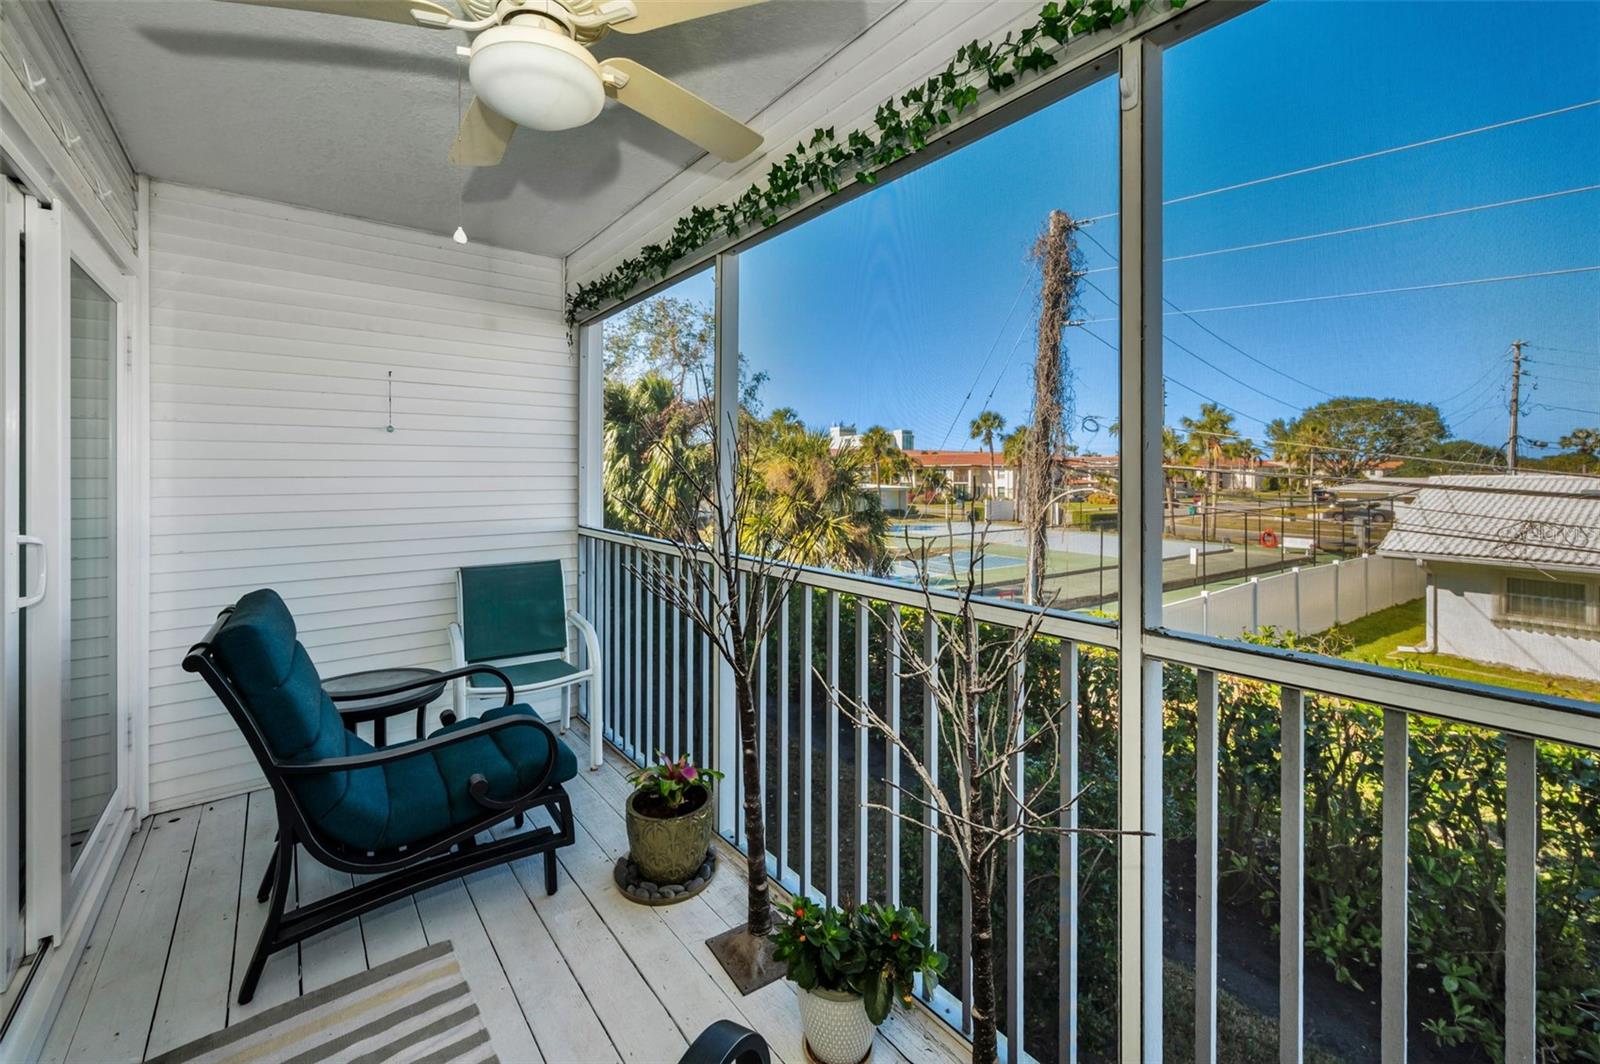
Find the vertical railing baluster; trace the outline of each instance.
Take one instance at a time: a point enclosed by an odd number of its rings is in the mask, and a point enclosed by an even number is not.
[[[885,738],[886,801],[889,811],[886,820],[887,835],[886,852],[886,882],[887,904],[898,907],[900,903],[900,781],[901,755],[899,745]],[[887,721],[894,736],[901,735],[900,641],[901,637],[901,619],[899,605],[887,602],[888,631],[886,639],[885,695],[887,703]]]
[[[839,814],[840,759],[839,742],[839,674],[840,597],[838,592],[828,591],[827,596],[826,623],[827,676],[826,739],[827,759],[826,763],[828,811],[828,831],[826,855],[826,887],[827,903],[839,905],[839,847],[840,843]]]
[[[1536,748],[1533,739],[1509,735],[1505,737],[1506,756],[1505,873],[1505,1058],[1506,1064],[1531,1064],[1537,1057],[1536,1000],[1536,911],[1538,806]]]
[[[619,552],[617,545],[608,541],[604,544],[606,553],[605,632],[605,667],[607,687],[605,706],[610,741],[618,747],[622,746],[619,726],[620,700],[620,653],[618,637],[622,612],[620,600]]]
[[[809,896],[813,885],[813,795],[814,758],[813,753],[814,732],[813,711],[814,595],[812,588],[804,587],[801,602],[802,651],[801,670],[801,782],[799,794],[801,805],[801,854],[800,877],[802,895]]]
[[[1304,804],[1305,782],[1305,695],[1300,689],[1284,686],[1281,693],[1280,830],[1280,945],[1279,1036],[1281,1064],[1299,1064],[1303,1060],[1304,1004]]]
[[[701,704],[703,715],[700,722],[701,742],[702,747],[699,763],[709,765],[713,764],[711,748],[715,731],[712,720],[716,696],[712,669],[713,657],[710,637],[702,630],[699,634],[701,663],[700,684],[702,692]],[[701,617],[709,617],[711,587],[713,578],[708,564],[701,569],[700,603]]]
[[[937,783],[940,777],[939,762],[939,713],[935,678],[939,665],[939,642],[938,627],[934,613],[928,611],[923,614],[923,653],[926,670],[922,678],[924,751],[925,768],[930,779]],[[923,877],[923,909],[933,945],[939,946],[939,877],[938,873],[939,839],[937,833],[940,820],[931,794],[924,794]],[[923,983],[923,998],[931,1002],[934,996],[933,988]]]
[[[656,684],[656,701],[651,709],[650,719],[645,726],[645,762],[656,756],[656,750],[666,746],[667,714],[667,596],[658,593],[661,582],[667,575],[667,556],[659,554],[651,558],[650,572],[656,589],[656,672],[653,679]]]
[[[1195,972],[1195,1059],[1198,1064],[1215,1064],[1217,1052],[1217,992],[1218,778],[1218,680],[1215,671],[1197,669],[1196,780],[1196,857],[1195,908],[1196,930]]]
[[[695,746],[695,725],[698,709],[697,667],[698,630],[687,611],[682,616],[684,647],[681,657],[684,674],[685,701],[683,725],[684,731],[682,748],[697,764],[702,764]],[[683,564],[682,576],[685,601],[692,604],[695,592],[694,564],[692,560]]]
[[[1407,1058],[1408,928],[1409,768],[1408,713],[1387,708],[1383,712],[1383,772],[1381,858],[1382,863],[1381,970],[1381,1053],[1383,1064],[1404,1064]]]
[[[1005,982],[1006,988],[1005,1027],[1008,1064],[1021,1064],[1024,1045],[1024,954],[1025,846],[1020,833],[1008,840],[1006,851],[1005,923],[1006,939]],[[1022,744],[1026,734],[1024,724],[1026,693],[1025,671],[1026,657],[1015,666],[1008,684],[1008,697],[1016,715],[1016,728],[1008,738],[1015,748],[1010,769],[1013,789],[1008,816],[1014,831],[1021,827],[1023,805],[1026,801],[1025,782],[1025,755]]]
[[[789,734],[789,718],[791,701],[789,659],[789,621],[793,590],[805,591],[791,584],[779,609],[778,626],[778,746],[777,873],[781,881],[789,866],[789,850],[788,789],[790,751]]]
[[[1079,652],[1076,642],[1062,639],[1060,650],[1060,696],[1063,715],[1057,732],[1061,802],[1072,802],[1061,810],[1059,821],[1062,830],[1058,854],[1058,950],[1059,954],[1058,1015],[1059,1040],[1062,1047],[1062,1064],[1076,1064],[1078,1053],[1078,1016],[1077,1003],[1080,971],[1078,957],[1079,907],[1079,811],[1076,798],[1080,791],[1078,666]]]
[[[762,635],[757,654],[759,681],[757,711],[758,790],[760,815],[765,826],[767,794],[766,790],[768,745],[767,740],[768,676],[768,630],[763,624],[757,627]],[[759,590],[759,609],[763,615],[768,607],[769,588],[764,581]],[[770,834],[764,831],[763,838],[770,838]],[[770,853],[770,841],[767,845]]]
[[[630,676],[628,693],[629,703],[628,736],[627,752],[629,757],[637,761],[640,731],[639,726],[642,692],[640,679],[641,673],[641,591],[639,578],[641,555],[636,547],[631,553],[632,565],[629,575],[629,585],[631,602],[629,611],[633,622],[632,640],[629,648]]]
[[[869,826],[868,807],[868,730],[859,719],[860,709],[864,709],[870,701],[869,679],[868,642],[870,610],[866,598],[858,595],[856,606],[856,696],[858,703],[857,722],[854,729],[855,769],[855,899],[858,904],[867,902],[868,888],[867,839]]]
[[[681,727],[683,688],[683,659],[682,611],[675,606],[670,610],[670,640],[672,648],[670,656],[671,687],[670,730],[667,747],[669,756],[678,757],[685,751],[681,743]],[[671,559],[672,585],[676,590],[674,595],[681,595],[682,581],[682,559],[678,555]]]
[[[743,805],[745,765],[741,747],[731,752],[734,771],[731,778],[735,788],[734,793],[738,812],[734,819],[734,844],[741,849],[746,849],[746,835]],[[741,618],[747,618],[751,599],[750,576],[742,571],[736,575],[736,592],[739,596]],[[732,703],[735,714],[734,727],[729,730],[736,744],[743,726],[735,697]],[[721,669],[719,674],[726,678],[731,678],[731,669]],[[741,640],[742,632],[735,632],[729,638]]]

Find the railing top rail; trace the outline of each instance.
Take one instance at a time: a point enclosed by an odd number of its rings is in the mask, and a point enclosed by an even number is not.
[[[992,599],[974,598],[974,615],[983,622],[1007,626],[1020,626],[1023,616],[1043,614],[1039,633],[1114,650],[1117,640],[1117,626],[1115,621]],[[798,565],[790,570],[798,573],[798,582],[809,587],[840,592],[903,606],[927,608],[930,602],[936,612],[948,615],[958,611],[959,595],[935,589],[927,596],[921,587],[876,577],[849,574]],[[647,536],[579,526],[580,535],[673,556],[680,556],[680,548],[669,541]]]
[[[1536,692],[1493,687],[1424,673],[1404,673],[1378,664],[1329,658],[1281,648],[1244,644],[1220,638],[1162,630],[1145,633],[1145,652],[1170,663],[1264,681],[1407,712],[1446,719],[1553,742],[1600,750],[1600,705]],[[1017,626],[1027,614],[1044,613],[1040,633],[1113,650],[1117,644],[1117,622],[989,599],[975,600],[975,614],[986,623]],[[930,601],[919,587],[878,578],[797,566],[801,585],[917,608],[926,608]],[[583,526],[579,535],[678,557],[678,546],[657,538]],[[959,602],[957,594],[935,590],[930,597],[935,611],[954,614]]]
[[[1538,739],[1600,750],[1600,705],[1538,693],[1495,687],[1430,674],[1404,672],[1373,663],[1330,658],[1277,647],[1244,644],[1221,638],[1158,630],[1144,634],[1145,653],[1168,662],[1287,686],[1416,714],[1447,719]]]

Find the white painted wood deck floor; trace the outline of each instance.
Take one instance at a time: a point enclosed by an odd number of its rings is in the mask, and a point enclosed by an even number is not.
[[[577,843],[561,850],[559,890],[545,895],[540,857],[485,871],[435,887],[273,955],[251,1004],[239,1007],[234,993],[265,916],[253,897],[270,851],[276,824],[269,792],[261,791],[147,818],[130,844],[48,1040],[45,1061],[139,1062],[263,1010],[434,942],[451,940],[502,1062],[673,1061],[700,1030],[721,1017],[737,1020],[767,1037],[776,1061],[803,1064],[795,990],[783,981],[741,998],[702,943],[744,918],[744,882],[737,862],[726,861],[705,893],[681,905],[649,909],[624,900],[611,881],[612,862],[625,851],[626,761],[608,748],[608,763],[568,784],[577,822]],[[896,1013],[879,1031],[875,1062],[953,1062],[963,1058],[960,1045],[940,1022],[919,1009]],[[318,898],[349,883],[350,877],[314,863],[302,853],[297,884],[301,898]],[[583,749],[582,724],[568,742]]]

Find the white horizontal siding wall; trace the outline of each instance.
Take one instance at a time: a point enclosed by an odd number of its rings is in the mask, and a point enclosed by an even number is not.
[[[150,790],[153,809],[169,808],[258,785],[260,777],[238,732],[203,682],[181,671],[181,657],[226,605],[258,586],[277,589],[298,619],[302,639],[324,676],[373,667],[448,664],[445,625],[454,618],[454,569],[460,565],[555,557],[563,560],[571,595],[576,541],[576,368],[565,339],[560,261],[453,242],[444,237],[181,186],[155,184],[151,212],[151,444]],[[391,371],[394,433],[387,432]],[[397,721],[390,738],[410,735]]]

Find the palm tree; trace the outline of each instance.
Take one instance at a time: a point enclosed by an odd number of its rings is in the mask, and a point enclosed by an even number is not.
[[[1204,456],[1208,468],[1206,475],[1208,502],[1206,509],[1214,531],[1215,525],[1214,507],[1220,487],[1220,461],[1226,457],[1242,457],[1256,453],[1254,442],[1240,438],[1234,430],[1234,415],[1216,403],[1206,402],[1201,405],[1198,417],[1181,417],[1180,424],[1187,434],[1186,442],[1192,451]],[[1202,538],[1207,538],[1206,519],[1202,517]]]
[[[1029,430],[1028,425],[1020,425],[1002,438],[1001,452],[1005,466],[1014,471],[1016,489],[1015,494],[1018,504],[1018,520],[1026,520],[1027,516],[1022,510],[1022,502],[1025,496],[1023,489],[1023,461]]]
[[[873,472],[873,483],[882,484],[882,468],[884,460],[900,450],[893,437],[885,427],[875,425],[867,429],[858,439],[855,445],[866,462],[871,465]]]
[[[1003,432],[1006,423],[1003,415],[991,410],[984,410],[970,422],[970,438],[982,441],[982,446],[989,451],[991,457],[989,491],[994,495],[996,456],[995,442],[997,434]]]
[[[681,473],[683,468],[694,468],[710,458],[709,411],[707,403],[684,401],[672,380],[653,371],[630,383],[610,379],[605,383],[603,398],[604,414],[602,482],[606,520],[610,527],[631,531],[649,531],[646,525],[665,527],[670,514],[692,505],[692,492]]]
[[[818,433],[794,433],[766,445],[755,458],[766,497],[762,505],[751,507],[750,526],[744,533],[750,543],[777,542],[808,545],[795,556],[784,559],[790,563],[880,574],[887,563],[887,521],[877,497],[863,492],[868,467],[861,450],[854,448],[833,452],[828,436]]]

